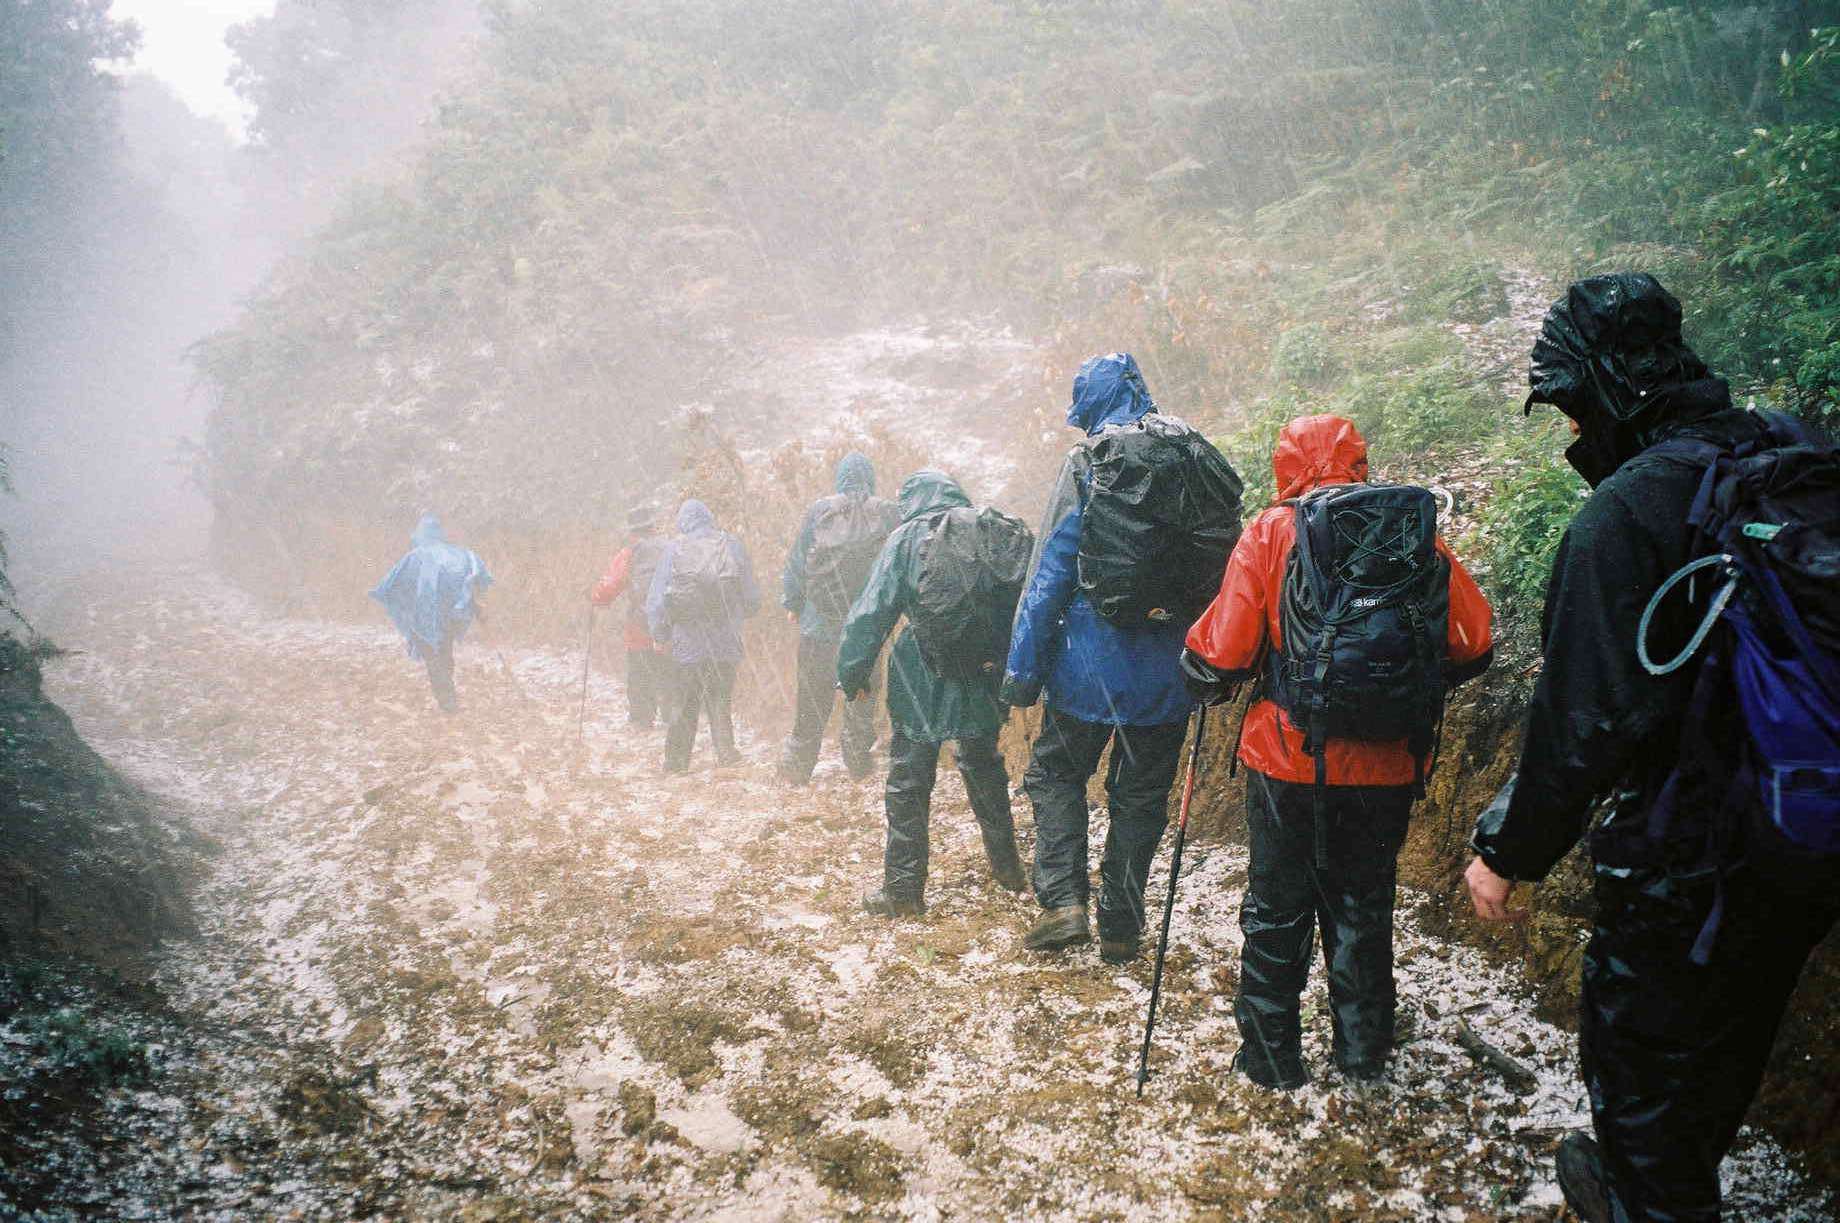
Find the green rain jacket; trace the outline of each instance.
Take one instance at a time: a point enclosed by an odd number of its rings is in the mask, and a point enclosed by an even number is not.
[[[971,504],[961,488],[943,472],[922,469],[905,479],[898,496],[902,521],[884,545],[863,591],[852,607],[843,629],[838,665],[839,686],[847,696],[866,688],[876,659],[895,625],[916,599],[921,545],[937,513]],[[1002,711],[997,700],[998,680],[965,682],[938,677],[924,662],[910,626],[903,630],[890,653],[886,701],[894,727],[912,739],[934,742],[996,735],[1002,723]]]

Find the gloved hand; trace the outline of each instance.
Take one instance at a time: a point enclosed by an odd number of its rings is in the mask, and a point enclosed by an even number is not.
[[[1011,672],[1004,676],[998,698],[1000,702],[1013,708],[1028,708],[1036,704],[1040,698],[1041,687],[1040,683],[1026,684]]]
[[[1179,659],[1184,684],[1191,697],[1202,705],[1217,705],[1230,702],[1237,693],[1239,682],[1227,680],[1220,671],[1185,647]]]

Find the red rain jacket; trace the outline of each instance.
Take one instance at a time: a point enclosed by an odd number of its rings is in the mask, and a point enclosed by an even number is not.
[[[1292,507],[1274,503],[1246,528],[1229,560],[1217,597],[1187,634],[1186,647],[1231,679],[1254,676],[1271,644],[1282,640],[1279,616],[1284,575],[1296,532]],[[1279,501],[1296,498],[1320,486],[1366,480],[1368,447],[1353,422],[1328,414],[1295,419],[1282,429],[1272,458]],[[1249,710],[1238,756],[1247,767],[1285,782],[1314,783],[1315,760],[1303,751],[1304,734],[1272,700],[1263,698]],[[1450,564],[1447,657],[1453,668],[1473,674],[1486,667],[1492,648],[1490,604],[1467,572],[1440,538],[1436,546]],[[1404,739],[1395,741],[1330,739],[1326,746],[1326,779],[1330,785],[1412,785],[1416,779],[1416,762]]]
[[[634,548],[628,545],[613,556],[605,573],[592,589],[589,600],[597,606],[609,606],[626,591],[630,581]],[[624,644],[627,652],[642,652],[659,648],[652,639],[643,613],[634,611],[629,607],[624,628]],[[643,605],[645,594],[640,592],[637,603]]]

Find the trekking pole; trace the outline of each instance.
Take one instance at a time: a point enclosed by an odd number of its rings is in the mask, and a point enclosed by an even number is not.
[[[589,601],[584,636],[584,651],[583,670],[578,711],[577,748],[581,746],[584,738],[585,716],[591,661],[592,632],[595,604]]]
[[[1148,1074],[1148,1063],[1161,987],[1176,892],[1206,719],[1207,706],[1203,705],[1196,712],[1195,733],[1188,757],[1165,906],[1153,972],[1152,988],[1137,1078],[1137,1096],[1141,1099]]]

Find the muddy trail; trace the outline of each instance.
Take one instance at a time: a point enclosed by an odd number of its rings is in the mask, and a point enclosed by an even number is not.
[[[1403,1046],[1385,1082],[1357,1087],[1329,1070],[1321,980],[1313,981],[1305,1012],[1316,1085],[1288,1096],[1251,1089],[1230,1072],[1241,850],[1202,844],[1186,860],[1152,1078],[1142,1102],[1131,1084],[1152,965],[1104,966],[1091,947],[1042,956],[1019,946],[1035,908],[990,882],[961,787],[946,769],[936,798],[928,916],[892,922],[863,915],[858,899],[878,878],[882,831],[878,785],[850,782],[830,754],[807,791],[773,782],[773,744],[743,731],[744,763],[714,771],[703,741],[689,777],[659,775],[660,734],[627,731],[618,682],[593,679],[582,747],[575,745],[580,656],[461,647],[462,715],[436,715],[423,679],[389,629],[273,619],[205,572],[150,571],[64,587],[46,625],[75,654],[53,664],[49,688],[102,754],[220,842],[198,896],[199,936],[168,945],[156,968],[163,1007],[138,1022],[156,1071],[146,1083],[110,1091],[88,1132],[41,1136],[48,1217],[176,1218],[998,1218],[1561,1218],[1549,1167],[1557,1136],[1584,1118],[1570,1037],[1539,1021],[1520,981],[1418,931],[1419,896],[1402,893],[1399,948]],[[1735,1216],[1824,1219],[1832,1205],[1797,1183],[1776,1147],[1749,1135],[1728,1167]],[[1464,1052],[1462,1024],[1533,1072],[1515,1085]],[[1033,825],[1018,794],[1018,823],[1027,853]],[[1167,849],[1150,883],[1163,896]]]

